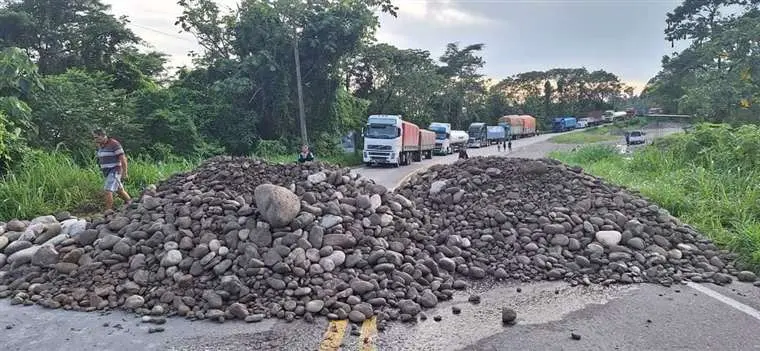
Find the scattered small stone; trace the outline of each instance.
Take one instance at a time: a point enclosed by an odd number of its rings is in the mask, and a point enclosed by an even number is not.
[[[263,320],[265,317],[265,315],[263,314],[253,314],[246,317],[245,318],[245,322],[250,323],[255,323],[263,321]]]
[[[460,314],[461,312],[461,308],[460,308],[456,306],[452,306],[452,313],[456,315]]]
[[[517,289],[516,287],[516,292],[519,293],[523,292],[522,291],[522,290],[519,286]]]
[[[442,320],[442,316],[438,315],[437,315],[433,317],[433,320],[437,322],[440,322]]]
[[[102,326],[105,327],[109,327],[109,323],[106,322],[105,324],[104,322]]]
[[[571,338],[574,340],[581,340],[581,335],[573,332],[572,334],[571,332]]]
[[[511,308],[507,307],[503,307],[502,310],[502,322],[505,324],[514,324],[517,317],[517,314],[515,310]]]
[[[751,271],[742,271],[738,273],[737,274],[737,278],[739,281],[746,282],[754,282],[758,279],[755,273]]]
[[[11,325],[7,325],[6,324],[5,329],[9,330],[13,328],[15,326]]]
[[[419,319],[423,321],[427,320],[427,315],[423,313],[420,313],[419,315]]]
[[[646,322],[648,323],[652,323],[652,320],[651,319],[647,319]]]
[[[479,304],[481,301],[481,297],[478,295],[470,295],[468,299],[469,302],[473,304]]]
[[[152,334],[153,333],[165,332],[164,331],[166,330],[162,327],[151,327],[150,329],[149,327],[148,333]]]

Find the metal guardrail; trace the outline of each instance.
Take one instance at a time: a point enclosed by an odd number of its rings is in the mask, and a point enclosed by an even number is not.
[[[695,116],[691,115],[685,115],[667,114],[645,114],[644,117],[653,117],[658,118],[656,117],[667,118],[695,118]]]

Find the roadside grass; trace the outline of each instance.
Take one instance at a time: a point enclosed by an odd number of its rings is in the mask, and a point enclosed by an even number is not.
[[[10,173],[4,176],[0,184],[0,221],[6,221],[14,218],[29,219],[40,215],[53,214],[63,210],[79,214],[86,214],[98,211],[102,206],[102,197],[101,192],[103,179],[95,162],[83,166],[77,164],[66,154],[59,152],[32,152]],[[164,180],[174,173],[191,169],[199,162],[179,159],[168,162],[158,162],[143,158],[134,158],[129,161],[129,177],[124,183],[129,194],[136,197],[144,186]]]
[[[559,144],[589,144],[594,143],[612,141],[617,140],[621,137],[611,135],[599,134],[595,133],[590,130],[572,133],[555,136],[549,139],[549,141]]]
[[[743,261],[756,270],[760,267],[760,174],[760,160],[755,156],[760,147],[760,129],[756,126],[745,126],[735,129],[725,126],[699,126],[695,132],[682,135],[667,136],[663,141],[634,153],[631,158],[625,158],[610,146],[596,145],[586,146],[574,152],[553,152],[551,157],[572,165],[581,166],[588,172],[614,183],[637,190],[683,221],[694,226],[718,244],[739,254]]]
[[[102,211],[103,204],[102,189],[103,179],[94,160],[84,165],[76,164],[70,156],[62,152],[42,152],[36,151],[29,154],[15,169],[0,180],[0,221],[7,221],[13,219],[30,219],[42,215],[54,214],[61,211],[66,211],[79,216],[87,217]],[[146,186],[160,182],[177,173],[189,171],[197,167],[203,160],[199,158],[195,159],[171,158],[166,161],[156,161],[146,157],[136,156],[129,159],[128,179],[124,180],[125,189],[133,197],[137,197]],[[342,166],[353,166],[361,163],[361,155],[348,154],[316,159],[325,162]],[[296,163],[297,155],[292,155],[265,155],[260,156],[271,163]],[[115,206],[120,206],[121,200],[115,199]]]

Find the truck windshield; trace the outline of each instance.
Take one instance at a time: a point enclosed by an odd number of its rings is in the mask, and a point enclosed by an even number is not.
[[[468,129],[468,134],[473,135],[479,135],[483,133],[484,131],[482,126],[473,126]]]
[[[446,133],[445,128],[439,128],[433,127],[428,129],[436,133],[436,139],[439,140],[444,140],[447,138],[447,134]]]
[[[364,138],[385,139],[393,139],[399,136],[398,129],[395,125],[376,124],[371,124],[366,127]]]
[[[642,136],[642,135],[640,131],[634,131],[630,133],[630,136],[634,137],[638,137]]]

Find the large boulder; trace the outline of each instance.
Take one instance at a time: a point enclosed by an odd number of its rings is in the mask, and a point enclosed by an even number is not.
[[[270,184],[261,184],[254,189],[254,197],[256,205],[263,219],[273,227],[283,227],[287,225],[297,216],[301,209],[301,204],[298,196],[288,189],[283,187]]]

